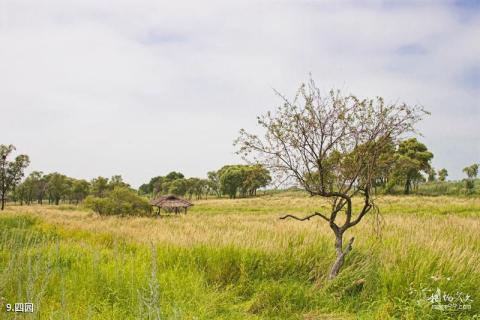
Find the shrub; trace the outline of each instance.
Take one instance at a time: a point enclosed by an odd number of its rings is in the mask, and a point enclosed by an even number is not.
[[[473,179],[467,178],[469,179],[464,179],[465,187],[467,195],[468,194],[473,194],[475,190],[475,184]]]
[[[138,195],[132,190],[126,187],[116,187],[103,198],[90,196],[85,199],[84,205],[95,212],[102,215],[139,215],[147,213],[151,210],[148,201],[144,198]]]

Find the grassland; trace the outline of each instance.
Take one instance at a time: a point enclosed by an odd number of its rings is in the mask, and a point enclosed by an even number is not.
[[[47,319],[284,319],[466,319],[480,318],[480,198],[452,197],[382,197],[377,201],[383,213],[381,233],[377,235],[373,217],[369,217],[353,229],[351,235],[356,237],[354,248],[347,258],[345,267],[335,281],[326,281],[326,275],[334,257],[333,234],[321,219],[305,222],[278,220],[282,213],[305,214],[326,206],[322,200],[298,194],[285,193],[249,199],[228,200],[222,199],[199,200],[187,215],[159,219],[143,217],[101,217],[75,206],[10,206],[0,216],[0,304],[29,301],[35,304],[36,312],[32,315],[16,315],[16,318]],[[438,288],[448,294],[462,293],[471,295],[469,310],[433,310],[427,298]],[[15,319],[15,314],[5,313],[3,305],[0,318]]]

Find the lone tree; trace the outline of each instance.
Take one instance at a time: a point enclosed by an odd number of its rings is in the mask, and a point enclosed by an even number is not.
[[[277,178],[285,182],[291,181],[302,187],[312,196],[321,196],[329,200],[331,205],[328,213],[317,212],[302,218],[292,215],[287,215],[279,219],[292,218],[303,222],[317,216],[327,221],[335,236],[336,259],[329,274],[330,279],[335,278],[344,264],[345,256],[352,250],[353,236],[344,248],[343,241],[345,232],[359,223],[368,212],[378,210],[372,192],[376,180],[381,173],[379,163],[382,156],[388,149],[392,142],[398,144],[399,139],[406,134],[415,132],[414,125],[427,113],[422,107],[403,104],[387,105],[382,98],[360,99],[352,95],[344,96],[338,91],[331,91],[323,97],[312,79],[306,84],[302,84],[292,102],[279,94],[284,102],[274,113],[269,112],[258,117],[258,123],[264,132],[263,136],[249,133],[242,129],[239,136],[235,141],[237,152],[245,159],[260,163],[275,173]],[[354,196],[362,197],[362,206],[358,212],[354,212],[352,202]]]
[[[446,177],[448,176],[448,173],[447,169],[443,168],[438,171],[438,180],[442,182],[446,181]]]
[[[12,145],[0,145],[0,190],[1,206],[1,210],[4,210],[6,199],[7,193],[13,190],[23,177],[24,173],[24,169],[29,165],[29,159],[27,155],[19,155],[12,161],[8,161],[8,157],[16,148]]]
[[[464,168],[463,171],[467,176],[470,179],[474,179],[477,177],[479,168],[479,164],[476,164],[476,163]]]
[[[423,179],[421,172],[430,173],[431,169],[430,162],[433,157],[433,155],[424,144],[420,142],[415,138],[411,138],[400,142],[397,153],[398,157],[396,162],[394,176],[404,182],[404,193],[409,195],[413,184]]]
[[[472,193],[473,193],[475,188],[475,184],[474,180],[477,176],[478,174],[479,164],[476,164],[476,163],[464,168],[463,171],[467,175],[467,179],[465,179],[465,185],[467,193],[467,194]]]

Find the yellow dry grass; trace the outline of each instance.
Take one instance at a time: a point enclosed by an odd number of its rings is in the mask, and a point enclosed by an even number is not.
[[[59,260],[62,264],[70,258],[81,267],[71,273],[72,279],[85,279],[71,281],[72,302],[78,299],[77,293],[86,290],[82,283],[91,283],[86,299],[94,292],[103,297],[104,284],[96,286],[98,277],[111,277],[110,286],[119,292],[125,289],[124,281],[114,282],[118,274],[150,274],[149,247],[158,249],[162,287],[167,293],[162,297],[165,309],[179,302],[184,303],[183,308],[197,315],[199,306],[213,306],[204,313],[222,310],[254,318],[270,318],[280,312],[285,318],[300,319],[339,319],[356,318],[359,309],[363,312],[360,318],[371,319],[408,319],[435,318],[436,314],[421,295],[424,289],[432,290],[441,287],[443,291],[454,293],[460,291],[473,297],[472,310],[459,311],[453,316],[462,315],[464,319],[478,313],[478,289],[480,274],[480,199],[451,197],[380,197],[377,202],[382,212],[380,237],[375,232],[374,216],[370,215],[346,234],[347,238],[355,236],[354,250],[347,257],[344,269],[333,283],[325,280],[334,257],[333,234],[326,222],[317,217],[309,221],[283,220],[278,219],[282,214],[289,213],[301,216],[317,211],[328,213],[328,202],[320,198],[312,198],[299,194],[279,194],[249,199],[213,199],[197,201],[188,214],[161,218],[102,216],[75,206],[9,206],[4,216],[31,216],[39,218],[34,228],[55,229],[51,234],[60,235],[65,257]],[[118,264],[117,245],[116,239],[137,243],[127,259]],[[92,261],[97,261],[98,250],[104,254],[104,268],[91,276],[90,262],[80,261],[78,254],[87,254]],[[361,291],[354,293],[351,285],[359,280],[366,284]],[[128,310],[138,305],[138,301],[132,298]],[[59,252],[56,246],[46,247],[47,252]],[[130,284],[131,291],[138,292],[139,284]],[[192,292],[198,304],[191,306]],[[359,208],[361,199],[355,199],[355,209]],[[116,318],[105,312],[103,319]],[[23,229],[19,229],[11,234],[22,235]],[[16,292],[14,281],[9,292]],[[14,273],[6,275],[5,280],[14,277]],[[51,299],[57,302],[58,297],[53,293]],[[78,312],[78,307],[71,307],[71,312]],[[223,309],[231,302],[230,310]],[[220,295],[226,300],[215,300]],[[210,295],[204,299],[206,290]]]
[[[217,246],[234,245],[271,251],[284,250],[290,243],[291,239],[302,239],[302,246],[313,244],[322,239],[333,239],[333,235],[325,221],[315,218],[309,221],[279,220],[279,216],[284,213],[297,213],[301,215],[327,207],[327,202],[321,198],[299,197],[289,197],[281,195],[247,199],[214,199],[197,201],[193,211],[185,215],[173,216],[161,218],[141,217],[102,217],[84,210],[67,210],[51,206],[13,206],[8,209],[16,214],[25,213],[38,217],[49,224],[57,225],[70,230],[81,230],[96,233],[107,233],[143,243],[166,243],[181,246],[204,244]],[[382,219],[381,241],[397,241],[402,244],[398,247],[407,250],[412,245],[427,247],[436,252],[454,257],[466,255],[473,260],[480,261],[480,235],[480,199],[441,197],[383,197],[377,200],[383,212]],[[376,239],[373,224],[373,217],[368,217],[350,231],[350,235],[355,236],[357,246],[371,245],[372,239]],[[385,258],[390,255],[386,252]],[[402,251],[395,254],[401,255]]]

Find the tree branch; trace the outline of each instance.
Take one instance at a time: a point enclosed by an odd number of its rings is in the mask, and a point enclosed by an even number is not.
[[[355,238],[353,236],[349,241],[346,247],[343,252],[344,256],[348,254],[352,249],[352,246]]]
[[[310,215],[303,218],[300,218],[290,214],[288,214],[279,218],[280,219],[292,218],[297,220],[300,221],[310,220],[312,217],[319,216],[328,222],[330,222],[330,219],[324,215],[318,212],[314,212],[316,213]]]

